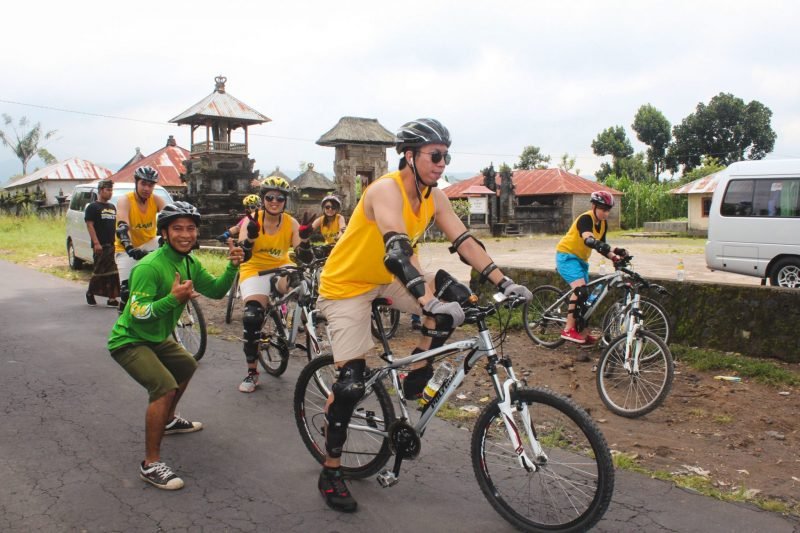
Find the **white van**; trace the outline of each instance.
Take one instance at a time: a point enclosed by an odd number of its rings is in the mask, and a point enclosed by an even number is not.
[[[768,279],[775,286],[800,288],[800,159],[787,160],[766,160],[739,162],[732,164],[721,172],[712,200],[709,215],[708,239],[705,250],[707,267],[712,270],[726,271]]]
[[[97,181],[91,183],[76,185],[72,193],[66,216],[66,248],[70,267],[76,270],[80,269],[84,263],[93,263],[93,252],[89,235],[84,219],[85,209],[87,205],[97,199]],[[134,190],[134,183],[130,182],[114,183],[113,195],[110,202],[116,205],[117,201],[121,196]],[[153,193],[165,199],[168,204],[174,202],[167,190],[157,184]]]

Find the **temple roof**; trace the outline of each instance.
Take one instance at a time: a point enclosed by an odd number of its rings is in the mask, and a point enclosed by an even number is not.
[[[356,117],[342,117],[336,125],[317,140],[316,144],[323,146],[335,146],[345,144],[362,144],[392,146],[396,144],[396,139],[394,135],[384,127],[375,119]]]
[[[241,126],[271,122],[270,118],[255,110],[226,92],[225,87],[226,77],[218,76],[215,80],[215,90],[208,96],[168,122],[180,124],[205,124],[207,119],[226,119],[234,129]]]
[[[309,163],[306,171],[293,180],[291,184],[299,189],[317,189],[327,191],[333,191],[335,188],[335,183],[330,180],[324,175],[313,170],[313,164]]]

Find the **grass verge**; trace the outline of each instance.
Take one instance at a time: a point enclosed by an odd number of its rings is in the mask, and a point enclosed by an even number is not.
[[[688,489],[703,495],[727,502],[744,502],[753,504],[767,511],[791,515],[800,516],[800,502],[786,502],[782,500],[758,497],[757,491],[747,489],[744,485],[734,486],[729,490],[716,486],[710,478],[701,475],[674,473],[661,470],[652,471],[645,468],[638,463],[634,455],[614,451],[613,456],[613,462],[617,469],[634,472],[648,476],[652,478],[670,482],[681,488]]]
[[[780,363],[769,360],[749,357],[739,354],[673,344],[670,348],[675,358],[698,370],[707,371],[732,373],[739,377],[752,379],[757,382],[774,386],[800,386],[800,373],[789,369],[787,363]]]

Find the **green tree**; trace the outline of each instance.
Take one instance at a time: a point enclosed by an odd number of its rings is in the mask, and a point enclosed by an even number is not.
[[[48,132],[43,132],[40,122],[32,125],[24,115],[18,122],[18,126],[14,127],[12,117],[7,114],[2,114],[5,126],[11,126],[12,135],[0,129],[0,139],[4,145],[10,147],[22,164],[22,171],[23,175],[27,175],[27,168],[28,164],[33,157],[39,155],[45,162],[56,159],[42,147],[45,141],[53,137],[57,132],[55,129]]]
[[[601,156],[606,156],[610,155],[612,158],[612,166],[605,165],[606,170],[611,169],[616,176],[621,176],[620,161],[633,155],[634,151],[632,146],[622,126],[615,126],[602,131],[592,143],[591,146],[595,154]],[[603,172],[604,167],[602,165],[601,170],[598,175]],[[609,175],[606,171],[605,175]]]
[[[566,172],[572,172],[575,174],[580,174],[580,169],[575,169],[576,158],[571,156],[567,153],[562,154],[560,162],[558,163],[558,167]]]
[[[666,170],[666,163],[667,151],[672,137],[671,132],[671,124],[660,111],[649,103],[640,107],[635,116],[632,128],[636,133],[637,139],[648,146],[647,157],[647,164],[651,171],[653,179],[657,181],[660,174]]]
[[[701,164],[703,156],[714,156],[723,165],[746,159],[760,159],[773,150],[777,135],[771,128],[771,110],[758,101],[745,102],[740,98],[728,93],[722,93],[712,98],[709,104],[698,103],[695,112],[686,117],[673,131],[675,140],[668,153],[673,170],[677,170],[679,164],[684,165],[684,170],[691,170]]]
[[[716,158],[708,156],[710,157],[704,157],[702,161],[702,166],[694,168],[690,171],[683,174],[680,179],[675,182],[675,186],[680,186],[691,182],[719,171],[725,168],[725,166],[720,164]]]
[[[538,146],[530,145],[524,148],[519,160],[514,166],[515,169],[527,170],[536,169],[546,169],[551,159],[549,155],[542,154],[541,150]]]

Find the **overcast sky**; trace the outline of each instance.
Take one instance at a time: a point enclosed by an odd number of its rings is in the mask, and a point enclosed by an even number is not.
[[[577,167],[584,176],[597,170],[602,160],[593,155],[590,144],[600,131],[612,125],[623,125],[637,150],[645,149],[629,126],[639,106],[650,102],[674,125],[721,91],[749,101],[757,99],[772,110],[777,140],[772,157],[800,157],[800,13],[799,2],[761,1],[577,2],[367,1],[221,2],[140,0],[136,2],[14,2],[4,6],[3,51],[0,55],[0,112],[41,122],[45,129],[58,129],[57,139],[45,145],[58,159],[77,156],[117,170],[140,147],[146,155],[160,148],[171,133],[181,146],[189,148],[189,128],[166,123],[213,91],[215,75],[226,75],[228,92],[273,120],[251,129],[250,152],[262,174],[277,166],[295,171],[302,160],[331,175],[334,150],[314,143],[344,115],[376,118],[391,132],[410,119],[430,116],[443,121],[453,138],[451,173],[477,172],[490,162],[514,164],[525,145],[537,145],[556,162],[563,152],[577,157]],[[22,170],[9,149],[0,145],[0,182]],[[35,158],[28,171],[44,165]],[[397,167],[392,152],[389,168]]]

